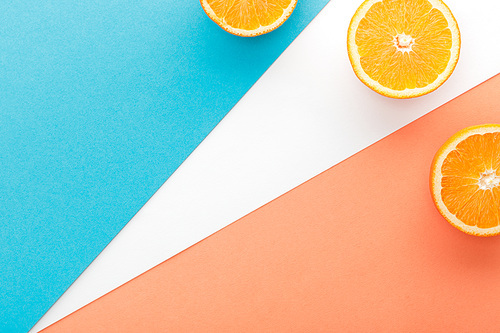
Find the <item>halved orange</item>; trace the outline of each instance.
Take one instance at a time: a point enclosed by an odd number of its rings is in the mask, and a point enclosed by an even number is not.
[[[200,0],[202,6],[206,14],[216,23],[225,30],[235,35],[247,37],[255,36],[267,33],[277,28],[285,22],[291,14],[296,6],[297,0]]]
[[[420,96],[435,90],[447,80],[453,71],[458,61],[460,50],[460,35],[457,23],[448,7],[440,0],[366,0],[357,10],[352,19],[349,27],[347,44],[349,58],[355,73],[362,82],[375,91],[386,96],[396,98],[408,98]]]
[[[460,131],[451,137],[438,151],[432,164],[430,178],[430,186],[433,200],[438,210],[453,226],[466,233],[479,236],[492,236],[500,233],[500,124],[488,124],[469,127]]]

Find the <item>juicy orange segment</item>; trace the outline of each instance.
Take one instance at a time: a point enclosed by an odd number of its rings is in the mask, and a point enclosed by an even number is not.
[[[435,157],[432,165],[430,182],[432,197],[440,213],[454,226],[467,233],[480,236],[492,236],[500,233],[500,125],[481,125],[467,128],[454,135],[440,148]]]
[[[291,14],[295,7],[297,0],[200,0],[202,6],[207,15],[216,23],[225,30],[233,34],[241,36],[254,36],[263,34],[272,31],[281,25]]]
[[[348,49],[349,57],[355,73],[361,81],[374,90],[389,97],[402,98],[417,97],[437,89],[451,74],[458,60],[460,47],[460,36],[457,23],[448,7],[440,0],[366,0],[358,9],[351,21],[348,34]]]

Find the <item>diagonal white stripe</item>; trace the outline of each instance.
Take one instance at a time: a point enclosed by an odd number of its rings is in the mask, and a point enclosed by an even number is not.
[[[458,21],[462,35],[462,52],[457,68],[449,81],[432,94],[413,100],[395,100],[383,97],[369,90],[354,76],[346,54],[346,37],[348,24],[359,2],[348,0],[335,0],[330,3],[270,68],[221,123],[153,197],[31,331],[36,332],[213,233],[248,213],[387,135],[492,76],[500,72],[500,22],[496,16],[500,9],[498,1],[476,0],[473,5],[467,0],[447,0],[448,4]]]

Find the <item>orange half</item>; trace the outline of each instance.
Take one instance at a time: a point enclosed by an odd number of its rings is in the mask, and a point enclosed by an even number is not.
[[[462,130],[454,135],[438,150],[431,167],[430,184],[432,197],[438,210],[453,226],[466,233],[479,236],[491,236],[500,234],[500,124],[489,124],[470,127]]]
[[[255,36],[267,33],[277,28],[285,22],[291,14],[296,6],[297,0],[200,0],[202,6],[206,14],[216,23],[225,30],[235,35],[247,37]]]
[[[458,61],[460,49],[460,35],[457,23],[448,7],[440,0],[366,0],[357,10],[352,19],[349,27],[347,44],[349,58],[354,71],[357,76],[362,82],[375,91],[386,96],[396,98],[409,98],[424,95],[436,89],[446,81],[453,71]]]

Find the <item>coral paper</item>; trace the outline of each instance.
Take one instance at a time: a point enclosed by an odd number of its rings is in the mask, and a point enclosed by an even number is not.
[[[73,332],[495,332],[500,326],[500,318],[497,314],[500,303],[500,238],[480,238],[467,235],[450,226],[436,210],[430,196],[428,182],[430,165],[435,152],[447,138],[460,129],[477,124],[500,122],[500,75],[486,82],[305,183],[215,234],[47,328],[44,333]]]

